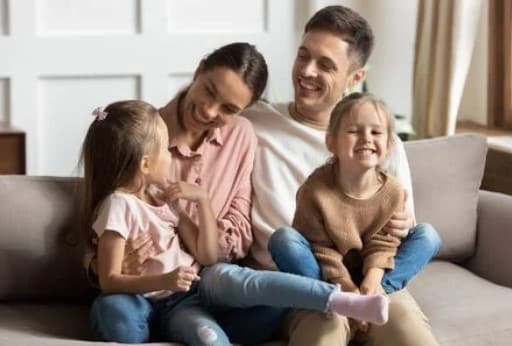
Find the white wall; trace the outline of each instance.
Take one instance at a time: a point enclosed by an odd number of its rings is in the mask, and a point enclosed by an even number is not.
[[[297,40],[296,19],[307,5],[307,0],[254,0],[248,1],[228,0],[26,0],[0,0],[0,121],[7,121],[27,133],[27,174],[60,175],[75,175],[80,146],[86,130],[92,119],[90,115],[92,109],[118,99],[142,98],[160,107],[189,81],[202,57],[221,45],[235,41],[247,41],[256,45],[269,61],[270,79],[266,95],[272,99],[289,98],[292,93],[290,73]]]
[[[93,108],[116,99],[140,97],[156,105],[161,105],[190,79],[200,58],[218,46],[233,41],[248,41],[257,45],[267,59],[270,71],[270,78],[266,96],[271,100],[288,100],[292,98],[291,67],[305,22],[318,9],[329,4],[342,4],[353,8],[367,18],[375,31],[376,45],[369,62],[368,84],[370,91],[385,99],[396,113],[411,116],[413,64],[417,0],[246,0],[0,0],[0,121],[7,121],[27,132],[28,174],[73,175],[81,140],[90,121],[88,115]],[[482,23],[461,107],[461,118],[485,123],[486,67],[486,23]]]

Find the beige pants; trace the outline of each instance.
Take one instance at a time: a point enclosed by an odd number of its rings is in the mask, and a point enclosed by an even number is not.
[[[367,346],[434,346],[438,345],[432,333],[427,319],[411,295],[405,289],[389,295],[390,299],[389,321],[384,326],[371,326],[367,333],[358,333],[356,339]],[[347,318],[339,316],[304,310],[293,310],[288,314],[284,326],[284,334],[289,340],[289,345],[294,346],[346,346],[355,336],[355,331],[351,329]]]

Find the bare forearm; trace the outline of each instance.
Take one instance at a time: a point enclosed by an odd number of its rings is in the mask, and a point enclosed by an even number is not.
[[[385,272],[384,269],[374,267],[369,269],[368,270],[365,276],[365,280],[367,278],[372,279],[372,281],[378,282],[380,283],[381,282]]]
[[[203,265],[211,265],[217,262],[218,258],[218,252],[217,247],[218,235],[216,222],[208,199],[202,202],[198,202],[198,206],[199,226],[194,223],[184,212],[180,213],[180,222],[178,229],[180,236],[188,250],[199,263]]]
[[[217,244],[218,240],[218,232],[216,220],[210,203],[208,199],[203,199],[198,202],[199,225],[200,229],[199,228],[196,248],[198,249],[198,254],[201,254],[200,263],[204,265],[212,265],[218,261],[218,248]]]
[[[195,224],[185,212],[180,212],[180,222],[178,226],[178,231],[181,239],[184,243],[188,251],[196,258],[197,254],[197,241],[199,229]]]

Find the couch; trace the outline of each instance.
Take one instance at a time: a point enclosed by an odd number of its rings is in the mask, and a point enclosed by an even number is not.
[[[413,179],[414,198],[418,222],[428,221],[437,228],[443,240],[443,246],[437,257],[408,287],[430,320],[434,333],[442,345],[502,345],[512,345],[512,196],[479,190],[487,149],[486,139],[473,135],[462,135],[445,138],[407,142],[406,147]],[[78,232],[80,179],[75,178],[13,176],[0,176],[0,345],[83,345],[92,343],[87,320],[91,292],[81,266],[81,244]]]

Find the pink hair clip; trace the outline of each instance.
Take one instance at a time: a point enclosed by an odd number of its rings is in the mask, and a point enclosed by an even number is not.
[[[103,107],[97,107],[93,110],[92,115],[92,116],[96,117],[96,120],[101,121],[105,119],[107,117],[108,113],[105,111],[104,111]]]

